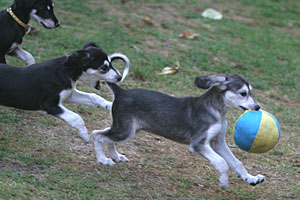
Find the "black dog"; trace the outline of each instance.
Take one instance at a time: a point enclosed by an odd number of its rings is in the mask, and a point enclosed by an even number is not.
[[[82,119],[79,115],[69,110],[61,104],[65,102],[84,104],[96,107],[103,107],[110,110],[112,103],[95,94],[82,92],[76,89],[76,81],[82,78],[90,81],[92,87],[96,87],[99,80],[103,80],[114,83],[119,82],[122,78],[120,73],[110,63],[115,59],[121,59],[127,64],[123,76],[124,79],[129,69],[129,60],[124,54],[113,54],[109,56],[95,43],[87,43],[82,49],[75,52],[70,55],[47,61],[43,63],[34,64],[25,68],[15,67],[4,64],[0,64],[0,105],[28,110],[40,110],[64,120],[70,125],[78,130],[82,139],[87,142],[89,141],[89,135]]]
[[[55,15],[53,10],[54,6],[52,0],[15,0],[12,6],[9,8],[0,12],[0,25],[1,29],[0,34],[0,63],[6,63],[5,55],[9,55],[14,56],[20,59],[28,65],[34,64],[35,61],[32,55],[19,47],[22,42],[23,36],[30,30],[30,26],[26,24],[28,24],[30,18],[44,26],[45,28],[50,29],[58,27],[59,23]]]

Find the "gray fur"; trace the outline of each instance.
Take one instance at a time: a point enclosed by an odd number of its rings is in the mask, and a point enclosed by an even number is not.
[[[230,108],[258,110],[259,106],[251,95],[249,84],[245,79],[236,74],[226,75],[220,75],[198,76],[195,80],[195,85],[200,88],[210,88],[207,92],[198,97],[188,97],[180,98],[174,97],[155,91],[143,89],[139,89],[125,90],[113,83],[107,83],[115,96],[112,108],[112,114],[113,122],[111,127],[101,131],[94,131],[93,136],[98,162],[105,164],[113,165],[115,163],[105,156],[102,150],[102,144],[107,143],[112,146],[117,142],[127,141],[133,137],[137,131],[142,130],[176,141],[180,143],[189,144],[190,151],[201,154],[209,160],[221,174],[220,179],[220,187],[227,187],[228,183],[228,165],[240,176],[249,183],[254,185],[264,180],[263,176],[254,177],[247,173],[243,166],[236,169],[240,162],[232,154],[227,146],[224,138],[227,126],[226,117],[227,110]],[[117,161],[128,161],[128,159],[115,151],[113,159]],[[219,155],[224,153],[224,158]],[[212,148],[216,151],[215,153]]]
[[[217,86],[226,82],[225,75],[218,75],[223,78],[216,79],[214,75],[210,80],[210,76],[204,77],[197,77],[196,80],[202,79],[202,80],[206,79],[206,87],[215,86],[201,96],[197,97],[188,97],[180,98],[174,97],[155,91],[143,89],[139,89],[125,90],[118,87],[117,85],[108,83],[110,87],[113,91],[115,96],[112,109],[113,123],[111,130],[107,133],[105,135],[115,142],[122,141],[125,136],[131,134],[131,125],[135,119],[138,124],[139,130],[144,130],[164,137],[181,143],[189,144],[194,138],[206,138],[205,132],[209,127],[212,124],[218,123],[220,121],[219,116],[226,116],[227,109],[223,101],[225,91],[221,91]],[[239,76],[232,75],[226,77],[235,81],[227,83],[227,87],[235,91],[247,82]]]

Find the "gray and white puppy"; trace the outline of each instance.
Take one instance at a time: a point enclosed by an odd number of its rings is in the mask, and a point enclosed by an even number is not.
[[[93,139],[97,158],[97,162],[107,165],[114,165],[113,160],[118,161],[129,161],[126,157],[118,153],[115,147],[115,143],[129,140],[135,136],[136,131],[143,130],[156,134],[180,143],[189,144],[189,152],[200,154],[210,161],[210,162],[220,174],[219,180],[220,186],[224,188],[228,187],[228,175],[229,167],[239,176],[245,181],[251,185],[255,185],[264,181],[264,176],[261,175],[253,176],[248,173],[242,163],[233,155],[225,141],[225,136],[227,127],[226,114],[228,109],[232,108],[244,111],[247,109],[256,110],[260,109],[260,107],[251,94],[251,87],[245,79],[236,74],[226,75],[215,75],[203,76],[195,78],[195,84],[198,88],[209,89],[206,93],[198,97],[191,97],[177,98],[155,91],[143,89],[136,89],[128,90],[122,89],[114,83],[107,83],[115,96],[112,108],[112,114],[113,122],[111,127],[103,130],[97,130],[93,131]],[[107,143],[111,158],[107,158],[103,152],[103,143]]]

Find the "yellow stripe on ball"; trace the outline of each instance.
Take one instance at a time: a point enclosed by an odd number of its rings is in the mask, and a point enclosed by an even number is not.
[[[253,153],[264,153],[272,149],[276,144],[279,140],[281,133],[279,124],[277,119],[271,114],[267,112],[262,110],[256,111],[249,111],[251,110],[245,112],[239,117],[234,126],[234,138],[235,142],[239,148],[245,151]]]
[[[249,152],[254,153],[263,153],[268,151],[273,148],[276,144],[279,138],[278,130],[276,122],[273,119],[273,118],[264,111],[262,111],[262,117],[260,126],[257,134],[254,140],[251,148],[249,151]]]

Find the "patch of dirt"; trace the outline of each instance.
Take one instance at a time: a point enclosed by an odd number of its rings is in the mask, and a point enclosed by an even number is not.
[[[218,186],[218,175],[215,169],[211,166],[207,160],[200,156],[190,154],[187,145],[183,145],[145,132],[141,132],[131,141],[127,143],[118,145],[118,151],[126,155],[130,161],[126,163],[118,163],[113,167],[104,166],[96,163],[96,158],[92,143],[85,144],[79,137],[76,131],[60,120],[53,118],[53,120],[57,120],[55,124],[47,127],[43,126],[36,127],[36,136],[43,134],[42,144],[46,146],[55,146],[63,144],[63,149],[58,148],[56,153],[60,154],[64,153],[64,148],[68,149],[72,160],[66,161],[68,165],[78,165],[94,178],[98,178],[101,183],[107,187],[111,188],[116,187],[111,179],[118,177],[122,180],[117,186],[137,193],[128,196],[124,199],[129,199],[133,198],[138,199],[153,198],[155,194],[161,194],[171,199],[183,192],[188,192],[192,195],[199,195],[203,198],[211,198],[221,196],[228,198],[235,199],[236,194],[224,190],[220,190]],[[230,188],[234,188],[235,191],[243,191],[254,192],[264,198],[275,198],[287,196],[296,198],[295,193],[286,191],[287,186],[290,182],[300,177],[299,173],[293,175],[293,179],[287,179],[287,177],[279,168],[286,167],[295,163],[294,161],[289,164],[287,157],[285,158],[270,154],[261,155],[245,153],[235,147],[231,133],[229,131],[227,139],[233,152],[244,164],[247,170],[253,174],[261,174],[266,175],[266,181],[260,185],[255,187],[250,186],[232,174],[230,176]],[[87,126],[90,131],[96,129],[102,129],[108,127],[111,123],[109,113],[102,110],[87,115],[82,114]],[[39,180],[43,180],[43,170],[37,166],[28,167],[7,159],[2,159],[0,163],[0,170],[7,170],[12,169],[19,172],[27,172],[33,174]],[[44,118],[51,118],[51,116],[43,116],[38,112],[19,111],[28,124],[33,124]],[[283,138],[277,147],[275,152],[284,152],[284,143],[288,141],[283,134]],[[270,190],[278,192],[272,194],[264,192]],[[4,112],[15,112],[15,109],[8,109]],[[92,121],[86,118],[97,118],[100,120]],[[34,147],[31,153],[35,155]],[[106,179],[104,174],[110,175]]]

